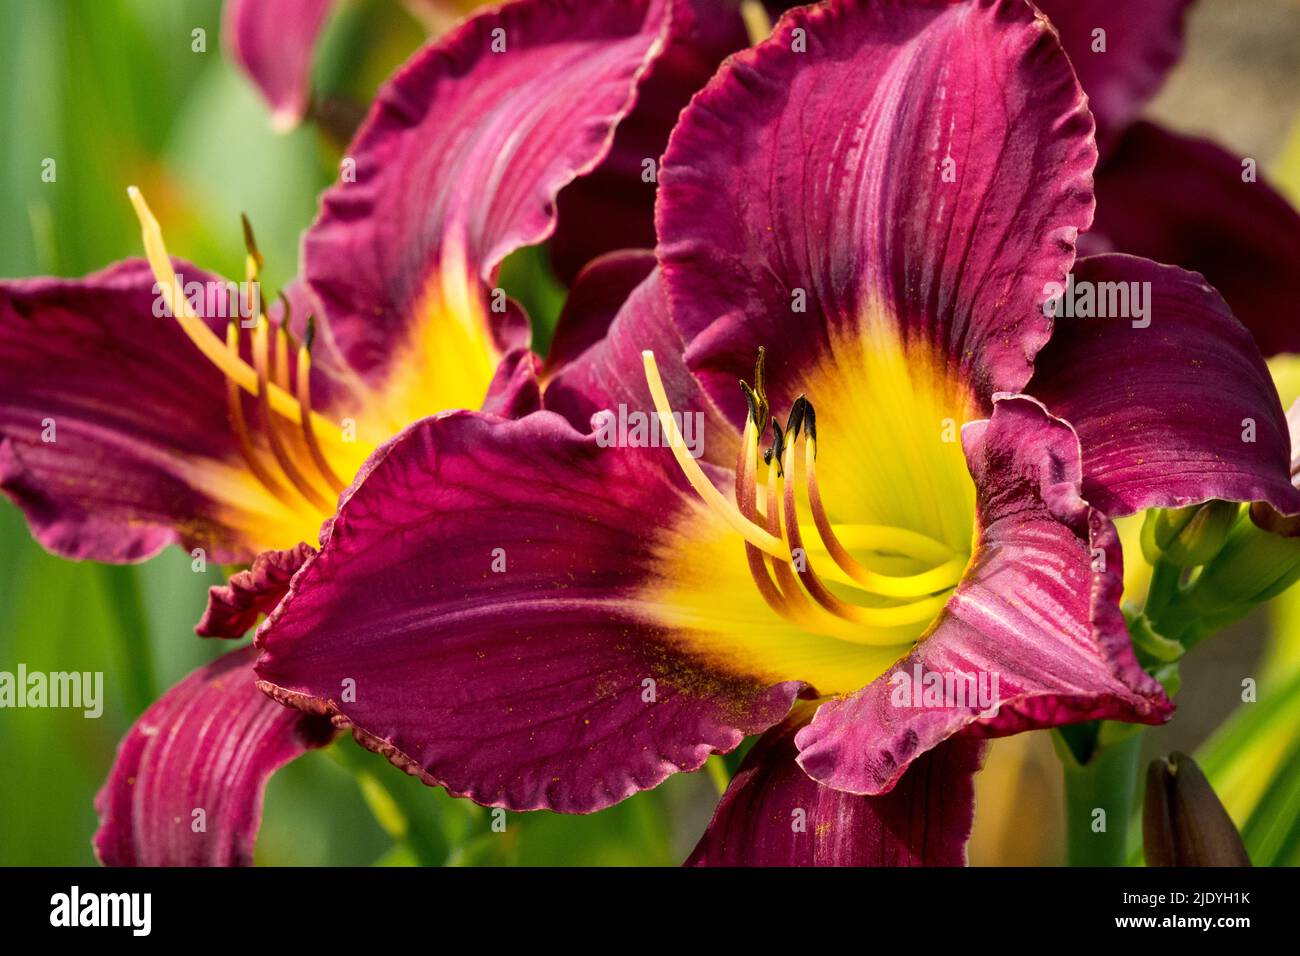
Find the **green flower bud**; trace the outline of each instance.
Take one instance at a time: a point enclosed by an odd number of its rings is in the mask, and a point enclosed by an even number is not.
[[[1144,524],[1141,539],[1143,552],[1149,563],[1154,564],[1161,559],[1178,567],[1193,567],[1205,564],[1215,556],[1223,545],[1240,511],[1240,506],[1235,503],[1216,500],[1178,509],[1149,510]]]
[[[1284,537],[1261,528],[1251,521],[1240,521],[1232,530],[1218,553],[1205,565],[1189,590],[1187,606],[1192,612],[1207,616],[1238,610],[1244,612],[1254,605],[1272,598],[1300,578],[1300,537]]]
[[[1251,866],[1250,860],[1237,829],[1204,775],[1191,758],[1174,752],[1166,759],[1156,759],[1149,765],[1143,815],[1143,836],[1144,854],[1148,866]]]

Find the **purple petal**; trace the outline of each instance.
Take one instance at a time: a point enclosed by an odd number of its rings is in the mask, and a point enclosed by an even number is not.
[[[655,246],[654,207],[658,164],[678,116],[694,94],[704,86],[727,55],[749,44],[736,0],[673,0],[672,26],[664,49],[639,85],[635,108],[619,125],[610,153],[596,169],[561,192],[558,201],[559,224],[551,242],[552,259],[559,278],[570,281],[587,263],[605,252],[623,249]],[[647,180],[647,161],[653,162],[655,175]]]
[[[1030,391],[1075,428],[1084,453],[1083,497],[1112,518],[1152,507],[1177,507],[1216,498],[1235,501],[1268,501],[1284,513],[1300,512],[1300,494],[1290,484],[1290,444],[1287,422],[1268,370],[1249,332],[1232,315],[1224,301],[1199,275],[1129,256],[1105,255],[1081,259],[1075,269],[1076,284],[1145,283],[1150,289],[1146,318],[1059,318],[1051,342],[1039,355]]]
[[[119,746],[113,768],[95,803],[101,822],[93,843],[99,859],[108,866],[251,866],[265,783],[274,771],[307,750],[328,743],[334,732],[327,720],[283,707],[256,689],[252,665],[257,652],[250,645],[231,652],[188,676],[152,705],[133,726]]]
[[[694,410],[703,413],[703,432],[709,437],[703,444],[704,459],[727,469],[735,466],[741,436],[687,368],[680,334],[669,318],[660,274],[655,270],[629,296],[604,337],[560,369],[545,390],[544,406],[565,416],[580,431],[589,431],[593,414],[603,411],[617,412],[620,406],[650,414],[655,409],[643,374],[642,350],[654,351],[670,403],[676,410]],[[582,287],[577,287],[574,294],[586,294]]]
[[[658,51],[669,22],[661,0],[574,5],[550,0],[528,0],[482,12],[416,55],[381,91],[366,123],[344,157],[343,179],[324,195],[320,217],[304,239],[304,274],[320,301],[334,339],[347,361],[373,386],[393,392],[407,421],[448,408],[478,407],[501,354],[527,344],[527,325],[518,309],[498,309],[491,287],[500,261],[513,250],[545,239],[555,227],[555,194],[576,177],[593,168],[608,152],[615,125],[631,108],[639,78]]]
[[[654,269],[656,262],[653,252],[645,249],[611,252],[589,263],[575,278],[557,322],[554,336],[546,360],[547,370],[559,369],[575,359],[605,336],[618,313],[633,291]]]
[[[690,344],[690,363],[739,418],[744,408],[735,395],[736,370],[750,367],[757,345],[768,347],[774,407],[788,407],[800,376],[845,337],[891,334],[957,370],[984,402],[993,391],[1020,389],[1029,378],[1032,356],[1048,337],[1049,326],[1039,308],[1045,283],[1062,280],[1073,260],[1075,235],[1092,219],[1093,123],[1068,61],[1045,22],[1026,3],[915,4],[844,2],[797,9],[784,17],[771,39],[730,59],[684,113],[665,155],[657,217],[661,261],[673,314]],[[795,297],[802,292],[807,314],[794,313]]]
[[[1152,98],[1182,54],[1185,13],[1193,0],[1145,0],[1117,3],[1112,0],[1037,0],[1036,6],[1050,18],[1088,96],[1089,107],[1097,121],[1097,135],[1103,157],[1108,156],[1114,142],[1137,117],[1147,102]]]
[[[1122,586],[1122,558],[1114,525],[1079,496],[1081,469],[1078,442],[1068,424],[1053,418],[1032,398],[1013,396],[997,400],[991,420],[965,426],[962,439],[979,494],[979,543],[966,574],[933,629],[898,666],[852,696],[823,704],[812,722],[797,735],[801,766],[822,784],[851,792],[874,794],[889,791],[914,759],[959,732],[994,736],[1094,719],[1161,723],[1173,709],[1162,689],[1137,663],[1118,602]],[[966,673],[983,682],[984,701],[946,697],[916,705],[895,694],[919,673],[945,679]]]
[[[0,362],[5,370],[0,392],[0,488],[23,509],[35,537],[49,550],[64,557],[115,562],[143,561],[174,541],[206,550],[209,561],[249,561],[262,550],[314,538],[321,517],[292,512],[251,479],[228,420],[225,377],[195,347],[172,317],[157,315],[154,279],[145,263],[131,260],[78,280],[47,278],[0,281]],[[225,296],[224,282],[179,260],[175,266],[184,279]],[[227,311],[221,298],[206,319],[212,329],[224,335]]]
[[[639,596],[652,565],[655,530],[677,519],[685,500],[667,476],[675,466],[664,450],[603,449],[548,411],[510,421],[460,411],[425,420],[399,436],[372,458],[373,469],[343,505],[322,548],[295,577],[289,594],[261,629],[258,674],[278,699],[351,725],[358,740],[412,774],[483,804],[589,813],[657,784],[672,772],[698,769],[711,751],[726,751],[780,719],[802,685],[793,681],[774,684],[724,671],[681,650]]]
[[[711,823],[685,865],[694,866],[963,866],[974,813],[973,774],[982,767],[984,745],[978,741],[958,738],[947,741],[917,759],[889,793],[877,796],[853,795],[818,784],[798,766],[794,736],[804,721],[793,717],[764,734],[747,755],[716,810]]]
[[[1128,253],[1198,271],[1225,297],[1234,314],[1250,329],[1265,356],[1281,352],[1300,352],[1300,322],[1294,321],[1294,280],[1300,273],[1300,214],[1261,177],[1252,182],[1243,181],[1243,158],[1208,141],[1181,136],[1144,122],[1127,131],[1112,158],[1097,173],[1099,208],[1093,232],[1083,238],[1084,248]]]
[[[541,406],[540,384],[537,377],[540,361],[529,348],[519,348],[506,355],[502,360],[490,385],[482,407],[485,412],[507,418],[517,418],[538,410]]]
[[[303,119],[310,104],[312,62],[316,42],[335,0],[225,0],[222,32],[230,56],[254,82],[273,111],[272,123],[278,129],[290,129]]]
[[[226,585],[210,587],[207,607],[195,631],[199,636],[233,638],[239,638],[252,627],[261,615],[270,613],[288,590],[290,580],[315,549],[303,542],[291,549],[263,552],[256,557],[249,569],[235,573]]]

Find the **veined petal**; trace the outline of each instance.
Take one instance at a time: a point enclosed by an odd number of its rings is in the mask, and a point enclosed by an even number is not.
[[[731,58],[683,114],[665,154],[657,214],[661,261],[673,316],[689,345],[689,362],[739,422],[744,406],[734,397],[736,370],[749,366],[757,345],[768,347],[773,407],[787,407],[804,372],[854,340],[895,345],[951,368],[983,404],[995,390],[1019,390],[1029,378],[1032,356],[1048,337],[1050,327],[1039,308],[1045,283],[1062,280],[1073,260],[1075,235],[1092,220],[1091,174],[1096,155],[1091,116],[1063,51],[1046,22],[1023,2],[839,2],[798,9],[786,15],[768,41]]]
[[[101,822],[93,843],[100,861],[109,866],[213,866],[252,865],[254,837],[260,825],[264,787],[273,772],[305,751],[329,742],[335,732],[327,720],[282,706],[256,689],[252,665],[257,653],[252,646],[237,649],[189,675],[157,701],[136,722],[121,743],[110,775],[95,801]]]
[[[663,45],[669,13],[663,0],[574,4],[553,0],[526,0],[483,12],[421,51],[385,86],[344,160],[342,179],[323,196],[321,214],[304,239],[304,275],[322,305],[330,333],[343,356],[375,392],[373,399],[394,423],[407,423],[448,408],[478,408],[503,353],[527,344],[527,324],[522,313],[491,288],[501,260],[514,249],[546,239],[555,226],[555,198],[560,189],[595,166],[608,153],[616,124],[632,107],[639,79]]]
[[[1300,273],[1300,214],[1257,173],[1254,181],[1246,181],[1245,157],[1234,155],[1210,141],[1179,135],[1148,123],[1138,123],[1125,133],[1113,155],[1097,172],[1098,214],[1093,231],[1080,240],[1085,250],[1122,252],[1177,265],[1200,273],[1224,296],[1234,314],[1251,331],[1264,355],[1300,351],[1300,322],[1294,321],[1294,280]]]
[[[238,638],[251,628],[262,614],[268,614],[287,592],[291,578],[314,551],[310,545],[301,542],[296,548],[259,553],[248,569],[234,574],[226,585],[212,586],[209,590],[208,605],[195,631],[199,636]]]
[[[619,125],[609,154],[596,169],[561,192],[558,198],[559,223],[550,244],[555,271],[565,282],[573,278],[588,262],[609,251],[638,247],[651,248],[655,244],[654,213],[658,164],[680,112],[699,89],[703,88],[725,56],[749,44],[737,0],[673,0],[672,26],[664,49],[640,83],[635,108]]]
[[[414,775],[484,804],[588,813],[657,784],[673,771],[698,769],[711,751],[725,751],[781,719],[802,684],[793,680],[773,685],[704,660],[661,623],[642,593],[653,562],[654,531],[683,511],[686,494],[669,481],[672,458],[664,449],[603,449],[548,411],[513,421],[458,411],[422,421],[393,440],[372,459],[373,468],[343,504],[322,548],[295,577],[290,592],[260,630],[259,677],[277,698],[352,726],[358,740]]]
[[[851,696],[823,704],[810,724],[797,734],[800,766],[822,784],[855,793],[878,794],[893,788],[912,761],[957,733],[992,736],[1101,718],[1159,724],[1171,715],[1172,705],[1160,687],[1137,663],[1118,603],[1122,587],[1122,557],[1113,523],[1080,497],[1081,468],[1078,441],[1068,424],[1051,417],[1037,401],[1021,395],[998,399],[990,420],[965,426],[962,438],[979,493],[979,542],[962,582],[929,634],[895,668]],[[924,697],[938,681],[938,697]]]
[[[1097,122],[1097,136],[1103,158],[1109,155],[1115,141],[1138,116],[1147,102],[1152,98],[1182,54],[1185,13],[1193,0],[1149,0],[1116,3],[1111,0],[1037,0],[1036,6],[1047,15],[1060,34],[1061,41],[1089,98],[1089,107]]]
[[[222,33],[230,56],[248,74],[273,111],[272,124],[279,129],[289,129],[302,120],[310,104],[312,63],[316,42],[335,0],[225,0]]]
[[[6,369],[0,391],[0,487],[22,508],[37,539],[50,551],[69,558],[121,562],[143,561],[174,541],[205,549],[209,561],[247,561],[264,549],[315,539],[322,515],[289,508],[270,493],[250,472],[229,421],[225,377],[206,360],[173,319],[161,311],[153,277],[146,263],[132,260],[78,280],[43,278],[0,282],[0,363]],[[196,283],[208,300],[204,318],[213,332],[225,336],[229,285],[187,264],[176,262],[185,284]]]
[[[815,704],[797,704],[795,715],[764,734],[749,752],[721,800],[704,835],[684,865],[693,866],[963,866],[974,813],[973,774],[982,767],[984,744],[978,740],[950,739],[917,759],[888,794],[867,797],[835,790],[813,780],[796,763],[795,733],[805,724]]]
[[[1075,428],[1084,454],[1083,497],[1113,518],[1151,507],[1178,507],[1215,498],[1236,501],[1266,501],[1285,513],[1300,513],[1300,494],[1290,485],[1290,443],[1287,423],[1270,374],[1249,332],[1235,319],[1221,297],[1198,275],[1130,256],[1104,255],[1080,259],[1075,268],[1075,286],[1083,284],[1112,303],[1129,302],[1131,307],[1112,317],[1058,318],[1051,343],[1040,353],[1030,391]],[[1145,316],[1133,317],[1138,297],[1146,298]]]

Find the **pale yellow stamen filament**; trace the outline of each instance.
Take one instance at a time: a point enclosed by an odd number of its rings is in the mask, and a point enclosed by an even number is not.
[[[740,10],[751,45],[759,44],[768,38],[772,31],[772,22],[761,0],[742,0]]]
[[[264,428],[272,453],[284,474],[288,477],[291,484],[310,504],[322,511],[332,511],[332,505],[313,485],[297,466],[280,439],[274,414],[269,405],[268,396],[270,388],[268,362],[268,321],[262,316],[253,332],[253,356],[258,386],[258,397],[264,422]]]
[[[274,379],[276,386],[287,392],[290,392],[289,350],[288,336],[283,324],[276,326],[275,335],[274,370]]]
[[[866,645],[886,646],[899,643],[898,634],[884,632],[888,628],[923,622],[932,618],[942,607],[943,599],[891,608],[866,608],[842,602],[823,588],[811,600],[803,585],[809,584],[802,572],[797,579],[789,561],[769,556],[765,562],[764,554],[747,542],[745,548],[751,576],[765,602],[774,612],[806,631],[828,634],[844,641]],[[782,481],[776,464],[769,468],[766,485],[766,516],[760,515],[755,504],[755,478],[758,454],[757,430],[753,418],[748,418],[742,438],[742,448],[737,467],[737,503],[742,514],[755,520],[762,518],[769,533],[778,536],[791,533],[790,546],[798,547],[798,531],[794,528],[783,530],[781,517]],[[768,575],[769,563],[776,582]]]
[[[868,569],[855,560],[838,539],[832,525],[827,518],[816,485],[815,474],[815,441],[805,440],[805,467],[809,496],[814,512],[814,520],[827,551],[841,570],[866,591],[888,597],[910,598],[927,596],[950,588],[957,585],[968,561],[964,556],[954,555],[935,567],[918,574],[899,576],[885,574]],[[787,497],[787,509],[794,509],[793,494]],[[789,467],[793,465],[793,442],[787,456],[790,462]]]
[[[289,315],[286,301],[285,321],[272,329],[256,297],[263,263],[245,219],[246,256],[245,267],[246,290],[241,290],[241,312],[256,312],[251,365],[240,356],[240,325],[232,320],[224,343],[194,311],[184,293],[165,246],[159,224],[136,186],[127,190],[140,223],[146,255],[163,299],[183,331],[203,356],[225,375],[231,425],[249,470],[284,506],[300,511],[304,500],[318,511],[331,512],[335,507],[330,499],[346,487],[331,466],[317,438],[318,431],[331,425],[310,407],[310,361],[306,344],[296,345],[297,383],[292,382],[291,358],[295,347],[285,326]],[[281,476],[253,442],[243,405],[244,392],[258,399],[265,438]],[[300,427],[286,434],[282,420]],[[315,469],[298,467],[309,456]]]
[[[747,418],[737,467],[736,494],[737,504],[743,516],[750,520],[755,520],[759,517],[756,502],[755,474],[758,442],[757,430],[752,418]],[[768,573],[763,552],[749,543],[745,542],[746,557],[752,580],[769,608],[782,617],[791,617],[791,611],[785,598]]]
[[[767,556],[746,541],[745,550],[752,577],[769,608],[802,630],[827,634],[849,642],[863,642],[864,637],[856,632],[857,628],[846,619],[827,614],[809,600],[791,573],[789,564],[781,559]],[[762,518],[769,533],[779,533],[780,525],[778,488],[774,481],[776,468],[770,469],[767,485],[767,517],[758,514],[755,502],[755,479],[758,457],[758,435],[753,419],[749,418],[746,425],[738,471],[737,495],[740,509],[747,517]],[[774,582],[768,572],[769,563],[780,584]]]
[[[829,554],[841,570],[866,590],[886,596],[913,597],[935,593],[955,586],[960,580],[968,560],[965,556],[953,554],[937,566],[919,574],[907,576],[892,576],[873,571],[860,564],[840,542],[828,517],[822,502],[816,476],[816,439],[808,438],[805,442],[805,472],[809,501],[818,532]],[[912,533],[916,537],[942,548],[939,543]],[[905,548],[901,553],[909,553]]]
[[[236,354],[232,355],[217,336],[194,312],[184,294],[166,249],[159,224],[137,187],[130,186],[128,194],[140,223],[146,256],[161,293],[171,313],[188,337],[208,360],[247,393],[256,396],[258,388],[257,373]],[[269,404],[278,413],[296,424],[300,421],[300,408],[294,397],[284,390],[272,384],[268,396]]]
[[[274,341],[274,347],[269,358],[270,367],[269,378],[279,388],[291,394],[297,394],[292,385],[290,350],[292,346],[286,327],[290,313],[286,310],[278,323],[273,325],[271,333]],[[302,421],[301,427],[297,429],[289,428],[285,437],[295,459],[302,459],[310,453],[303,434],[310,426],[310,402],[305,408],[300,400],[299,405]]]
[[[770,564],[786,605],[795,621],[808,630],[826,630],[826,623],[823,612],[808,597],[796,578],[788,561],[772,558]],[[769,468],[766,491],[767,497],[767,530],[774,535],[784,538],[781,507],[782,485],[777,463],[774,459]]]
[[[228,409],[232,429],[235,434],[242,455],[251,472],[281,503],[292,508],[297,506],[295,499],[272,474],[251,440],[243,410],[243,392],[234,380],[226,377]],[[239,353],[239,324],[233,321],[227,327],[226,350],[238,359]]]
[[[878,633],[878,630],[926,622],[934,618],[942,609],[947,600],[947,594],[896,606],[875,608],[864,607],[843,601],[826,588],[812,567],[811,561],[804,550],[799,579],[818,606],[836,617],[862,625],[870,630],[853,632],[847,639],[856,643],[886,645],[897,643],[896,635]],[[785,450],[783,464],[786,480],[783,494],[785,530],[792,552],[803,548],[795,501],[794,467],[796,439],[791,439]],[[769,483],[776,472],[775,466],[769,476]]]
[[[340,493],[346,486],[334,471],[322,451],[315,435],[311,416],[306,413],[310,406],[310,349],[305,342],[298,350],[296,375],[297,381],[297,397],[303,411],[302,422],[302,434],[310,454],[319,472],[336,494]]]
[[[670,446],[676,460],[684,475],[709,508],[718,514],[751,544],[770,555],[783,560],[789,560],[789,552],[782,540],[760,528],[741,513],[735,504],[730,501],[716,488],[690,453],[673,417],[672,410],[652,351],[647,350],[643,352],[643,362],[647,383],[661,423],[661,428],[669,437]]]
[[[161,235],[161,229],[138,188],[130,186],[128,193],[142,228],[142,235],[146,256],[162,295],[171,313],[191,340],[207,359],[247,392],[255,395],[257,387],[256,373],[236,355],[232,355],[219,341],[207,326],[193,311],[183,293]]]

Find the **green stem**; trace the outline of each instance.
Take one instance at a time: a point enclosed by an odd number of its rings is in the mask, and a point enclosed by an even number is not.
[[[157,693],[154,677],[155,672],[150,637],[150,630],[137,570],[133,566],[113,565],[98,565],[107,605],[114,622],[118,643],[123,659],[127,695],[132,714],[140,714],[156,699]]]
[[[1175,600],[1179,593],[1179,586],[1182,570],[1163,559],[1155,561],[1143,611],[1151,620],[1159,622],[1163,613]]]
[[[1126,861],[1127,832],[1136,789],[1142,734],[1134,733],[1096,751],[1085,764],[1066,760],[1064,772],[1067,845],[1067,863],[1072,866],[1123,866]],[[1104,810],[1104,830],[1101,816],[1099,810]]]

